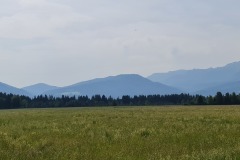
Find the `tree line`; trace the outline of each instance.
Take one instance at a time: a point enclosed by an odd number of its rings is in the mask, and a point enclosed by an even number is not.
[[[95,95],[91,97],[85,96],[77,96],[79,97],[74,96],[70,97],[68,96],[56,97],[44,95],[37,96],[32,98],[25,96],[14,95],[12,94],[0,93],[0,109],[6,109],[29,108],[43,108],[66,107],[79,107],[102,106],[141,106],[174,105],[235,105],[240,104],[240,94],[233,93],[229,93],[223,94],[221,92],[217,92],[215,96],[206,96],[198,95],[182,94],[160,95],[141,95],[132,97],[127,95],[117,98],[107,97],[104,95]]]

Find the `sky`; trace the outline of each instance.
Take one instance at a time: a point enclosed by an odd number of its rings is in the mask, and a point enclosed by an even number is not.
[[[59,86],[64,86],[99,77],[106,77],[112,75],[136,73],[147,77],[153,73],[164,72],[181,69],[206,68],[221,66],[236,61],[240,61],[240,12],[239,8],[240,4],[240,0],[114,0],[11,0],[0,0],[0,81],[18,87],[22,87],[38,83],[46,83]]]

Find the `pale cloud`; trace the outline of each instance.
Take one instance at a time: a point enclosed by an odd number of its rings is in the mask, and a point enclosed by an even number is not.
[[[184,0],[180,1],[176,0],[152,0],[146,1],[140,0],[124,0],[120,1],[100,0],[102,1],[92,0],[87,1],[79,0],[10,0],[6,2],[0,2],[0,63],[1,81],[18,86],[22,86],[39,82],[44,82],[61,86],[88,79],[124,73],[137,73],[146,76],[152,73],[185,68],[203,68],[222,65],[234,61],[238,61],[240,49],[238,43],[240,39],[240,13],[238,8],[240,2],[236,0],[200,0]]]

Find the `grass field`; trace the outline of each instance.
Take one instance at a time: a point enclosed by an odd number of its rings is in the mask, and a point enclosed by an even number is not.
[[[79,108],[57,109],[35,109],[13,110],[0,110],[0,159],[59,159],[102,160],[106,159],[113,160],[117,159],[126,160],[143,160],[174,159],[230,159],[240,159],[240,106],[209,107],[191,106],[187,107],[142,107],[120,108]]]

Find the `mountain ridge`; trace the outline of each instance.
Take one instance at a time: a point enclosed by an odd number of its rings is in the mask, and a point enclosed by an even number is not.
[[[234,81],[236,82],[231,82],[215,86],[212,87],[207,89],[197,91],[193,94],[197,94],[201,95],[206,96],[212,95],[212,96],[216,94],[217,92],[221,92],[223,94],[235,92],[236,93],[240,93],[240,81]]]
[[[28,91],[26,92],[30,93],[35,96],[43,94],[45,92],[55,89],[59,88],[60,87],[50,85],[43,83],[38,83],[33,85],[32,85],[21,88],[23,90]]]
[[[107,96],[113,96],[117,97],[123,95],[129,95],[133,96],[134,94],[138,95],[145,94],[143,95],[152,94],[165,94],[186,93],[193,94],[212,95],[219,91],[224,93],[229,92],[233,92],[240,93],[240,90],[238,86],[240,86],[240,61],[236,62],[230,63],[220,67],[211,68],[203,69],[181,70],[172,71],[161,73],[155,73],[147,77],[142,76],[137,74],[122,74],[114,76],[110,76],[102,78],[97,78],[90,80],[77,83],[63,87],[59,87],[42,83],[32,85],[21,88],[14,87],[10,85],[0,82],[0,92],[6,93],[10,93],[20,95],[25,95],[31,97],[43,94],[57,96],[66,95],[70,96],[79,95],[88,95],[90,96],[98,94],[104,94]]]
[[[8,94],[22,95],[31,97],[32,95],[28,92],[24,90],[17,88],[2,82],[0,82],[0,92]]]
[[[74,84],[69,86],[64,87],[48,92],[44,93],[48,95],[53,95],[66,94],[71,94],[71,93],[75,94],[92,96],[96,94],[104,95],[107,96],[118,97],[124,95],[128,95],[132,96],[136,95],[159,94],[163,94],[180,93],[181,91],[177,89],[157,82],[153,82],[139,75],[135,74],[121,74],[123,75],[111,76],[103,78],[98,78]]]
[[[215,86],[218,86],[237,81],[240,81],[240,63],[239,61],[237,62],[233,62],[221,67],[212,68],[204,69],[182,70],[172,71],[164,73],[155,73],[147,77],[149,79],[153,81],[158,82],[179,88],[189,93],[194,93],[201,90],[206,90]],[[221,91],[221,87],[219,87],[219,91]]]

